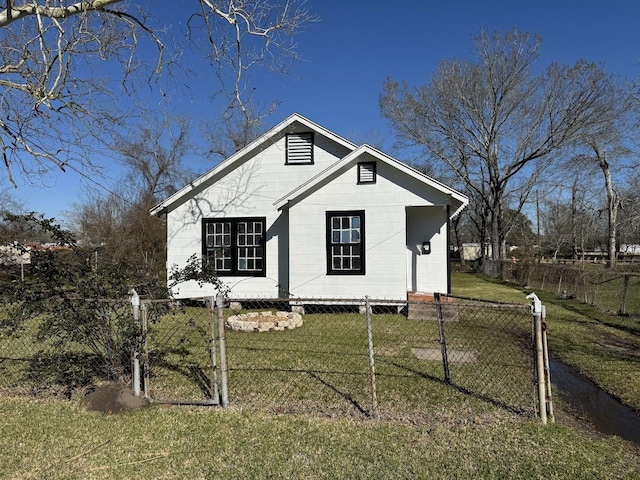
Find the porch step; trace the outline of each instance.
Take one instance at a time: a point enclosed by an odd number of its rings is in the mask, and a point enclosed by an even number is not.
[[[427,320],[438,321],[438,311],[434,293],[408,292],[408,310],[407,315],[409,320]],[[454,298],[441,294],[440,297],[440,303],[442,314],[443,321],[459,321],[459,309]]]

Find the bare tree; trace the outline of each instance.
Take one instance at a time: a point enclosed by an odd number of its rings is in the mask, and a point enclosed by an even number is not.
[[[184,158],[191,150],[190,127],[186,120],[166,117],[161,120],[148,119],[134,137],[121,137],[116,144],[115,151],[126,170],[118,189],[103,195],[90,191],[83,203],[76,206],[74,222],[84,244],[100,250],[109,261],[117,262],[126,260],[127,264],[137,266],[137,274],[155,275],[164,270],[164,260],[166,235],[164,222],[160,219],[149,215],[149,210],[161,199],[176,191],[192,175],[183,162]]]
[[[455,175],[464,185],[469,195],[476,198],[487,224],[493,260],[505,259],[506,241],[510,228],[505,213],[507,206],[516,212],[521,211],[540,175],[561,149],[577,139],[582,131],[598,121],[604,107],[598,100],[606,87],[602,72],[594,65],[581,61],[572,66],[553,64],[539,74],[534,74],[533,69],[539,58],[540,38],[515,30],[502,34],[489,35],[484,32],[474,39],[474,59],[445,61],[439,64],[428,85],[413,88],[389,79],[385,82],[380,104],[383,115],[390,121],[400,139],[407,145],[422,147],[427,155],[426,161]],[[480,232],[483,240],[486,233]]]
[[[638,255],[637,245],[640,245],[640,174],[636,174],[629,177],[626,187],[621,193],[623,207],[621,211],[620,227],[621,253],[632,254]],[[625,252],[622,251],[622,245],[625,245]]]
[[[265,118],[275,110],[276,103],[266,106],[258,105],[255,99],[250,95],[241,106],[236,102],[229,103],[226,109],[218,119],[203,127],[203,136],[208,139],[207,156],[219,161],[227,158],[256,139],[262,131]]]
[[[146,199],[150,202],[157,202],[172,194],[194,176],[193,172],[184,165],[183,161],[185,156],[192,152],[193,139],[190,134],[191,126],[189,119],[165,114],[161,119],[147,117],[142,127],[137,131],[135,135],[119,136],[114,149],[127,171],[126,182],[131,191],[127,196],[138,200]]]
[[[637,105],[633,97],[631,89],[624,84],[622,80],[602,71],[598,74],[603,88],[598,103],[604,107],[600,109],[600,115],[597,123],[591,125],[584,129],[578,139],[579,153],[570,161],[570,166],[581,170],[595,168],[601,172],[606,195],[607,227],[607,239],[608,267],[616,267],[617,257],[617,237],[618,213],[621,206],[622,197],[615,184],[614,175],[622,170],[632,168],[627,160],[633,156],[632,141],[637,134],[637,130],[634,126]]]
[[[15,175],[19,173],[31,181],[54,169],[72,168],[84,172],[91,164],[90,147],[98,142],[109,145],[108,133],[123,125],[136,105],[132,102],[125,108],[117,102],[121,95],[136,92],[135,82],[149,83],[150,78],[161,73],[165,65],[166,53],[161,26],[153,25],[151,17],[135,1],[109,0],[66,1],[62,0],[7,0],[0,13],[0,153],[7,177],[16,186]],[[229,0],[222,2],[191,0],[193,8],[186,11],[191,15],[189,35],[193,41],[207,40],[207,54],[224,86],[212,85],[212,92],[222,89],[243,112],[248,70],[261,63],[282,70],[295,55],[294,36],[301,27],[313,19],[305,7],[305,0],[287,0],[278,4],[256,0]],[[145,42],[155,46],[157,54],[149,66],[136,53]]]

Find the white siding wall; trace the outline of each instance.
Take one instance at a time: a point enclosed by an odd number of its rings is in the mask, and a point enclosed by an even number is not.
[[[337,145],[316,133],[314,141],[314,165],[285,165],[285,138],[281,137],[254,157],[247,160],[214,184],[168,213],[167,219],[168,231],[168,255],[167,262],[169,269],[174,265],[183,266],[192,254],[202,255],[202,218],[225,217],[266,217],[267,243],[266,277],[222,277],[223,281],[232,289],[232,296],[255,296],[274,297],[278,295],[278,283],[287,286],[288,273],[279,270],[279,264],[286,266],[286,259],[278,261],[279,250],[286,250],[287,224],[286,214],[277,211],[272,204],[277,200],[348,153],[346,149]],[[206,296],[215,294],[211,286],[200,287],[194,282],[188,282],[174,289],[174,294],[179,298]]]
[[[407,211],[407,281],[408,289],[415,292],[434,293],[432,292],[448,293],[447,269],[448,269],[447,215],[447,207],[409,207]],[[431,254],[422,254],[422,244],[426,241],[431,241]]]
[[[427,209],[437,211],[436,215],[426,215],[424,220],[430,222],[430,228],[441,233],[446,217],[442,214],[449,199],[440,192],[424,186],[422,182],[410,180],[382,162],[378,162],[376,184],[357,185],[357,168],[355,164],[336,178],[293,206],[290,211],[290,292],[296,296],[303,297],[352,298],[368,295],[372,298],[383,299],[406,299],[407,290],[411,287],[407,282],[407,266],[406,205],[426,207],[438,205]],[[327,275],[326,258],[326,210],[365,210],[366,275]],[[446,284],[447,266],[442,256],[434,255],[429,258],[428,273],[432,280],[420,284],[425,286]],[[436,238],[432,248],[439,249],[442,241],[446,244],[446,235],[441,235],[444,239]]]

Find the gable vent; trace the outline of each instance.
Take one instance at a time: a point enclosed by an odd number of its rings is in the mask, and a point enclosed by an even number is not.
[[[313,132],[307,133],[292,133],[287,135],[286,140],[286,164],[297,165],[313,164]]]
[[[370,183],[376,183],[376,162],[363,162],[358,164],[358,177],[357,184]]]

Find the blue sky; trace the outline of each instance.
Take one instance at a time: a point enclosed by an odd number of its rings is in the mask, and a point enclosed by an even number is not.
[[[553,61],[572,63],[581,58],[600,63],[609,72],[625,75],[634,80],[640,77],[640,3],[629,0],[610,0],[606,2],[590,0],[539,0],[532,2],[497,0],[432,1],[422,0],[389,1],[309,0],[310,8],[322,18],[310,26],[298,37],[298,50],[302,58],[292,67],[289,77],[256,77],[256,95],[264,100],[277,98],[281,103],[269,121],[272,126],[295,111],[356,143],[383,142],[387,151],[392,148],[394,137],[378,110],[378,99],[384,79],[388,76],[414,84],[427,83],[437,63],[441,60],[466,57],[472,44],[471,38],[483,29],[487,31],[518,29],[540,35],[543,39],[541,68]],[[60,218],[80,196],[81,179],[74,173],[61,173],[47,180],[50,188],[34,188],[22,184],[14,194],[27,208]],[[160,17],[168,23],[175,22],[176,2],[157,1],[151,2],[161,8]],[[186,102],[195,117],[206,112],[206,104]],[[193,86],[206,98],[212,85],[202,82]],[[201,172],[211,167],[201,160],[194,159],[192,167]],[[115,168],[102,183],[108,186],[117,175]]]

